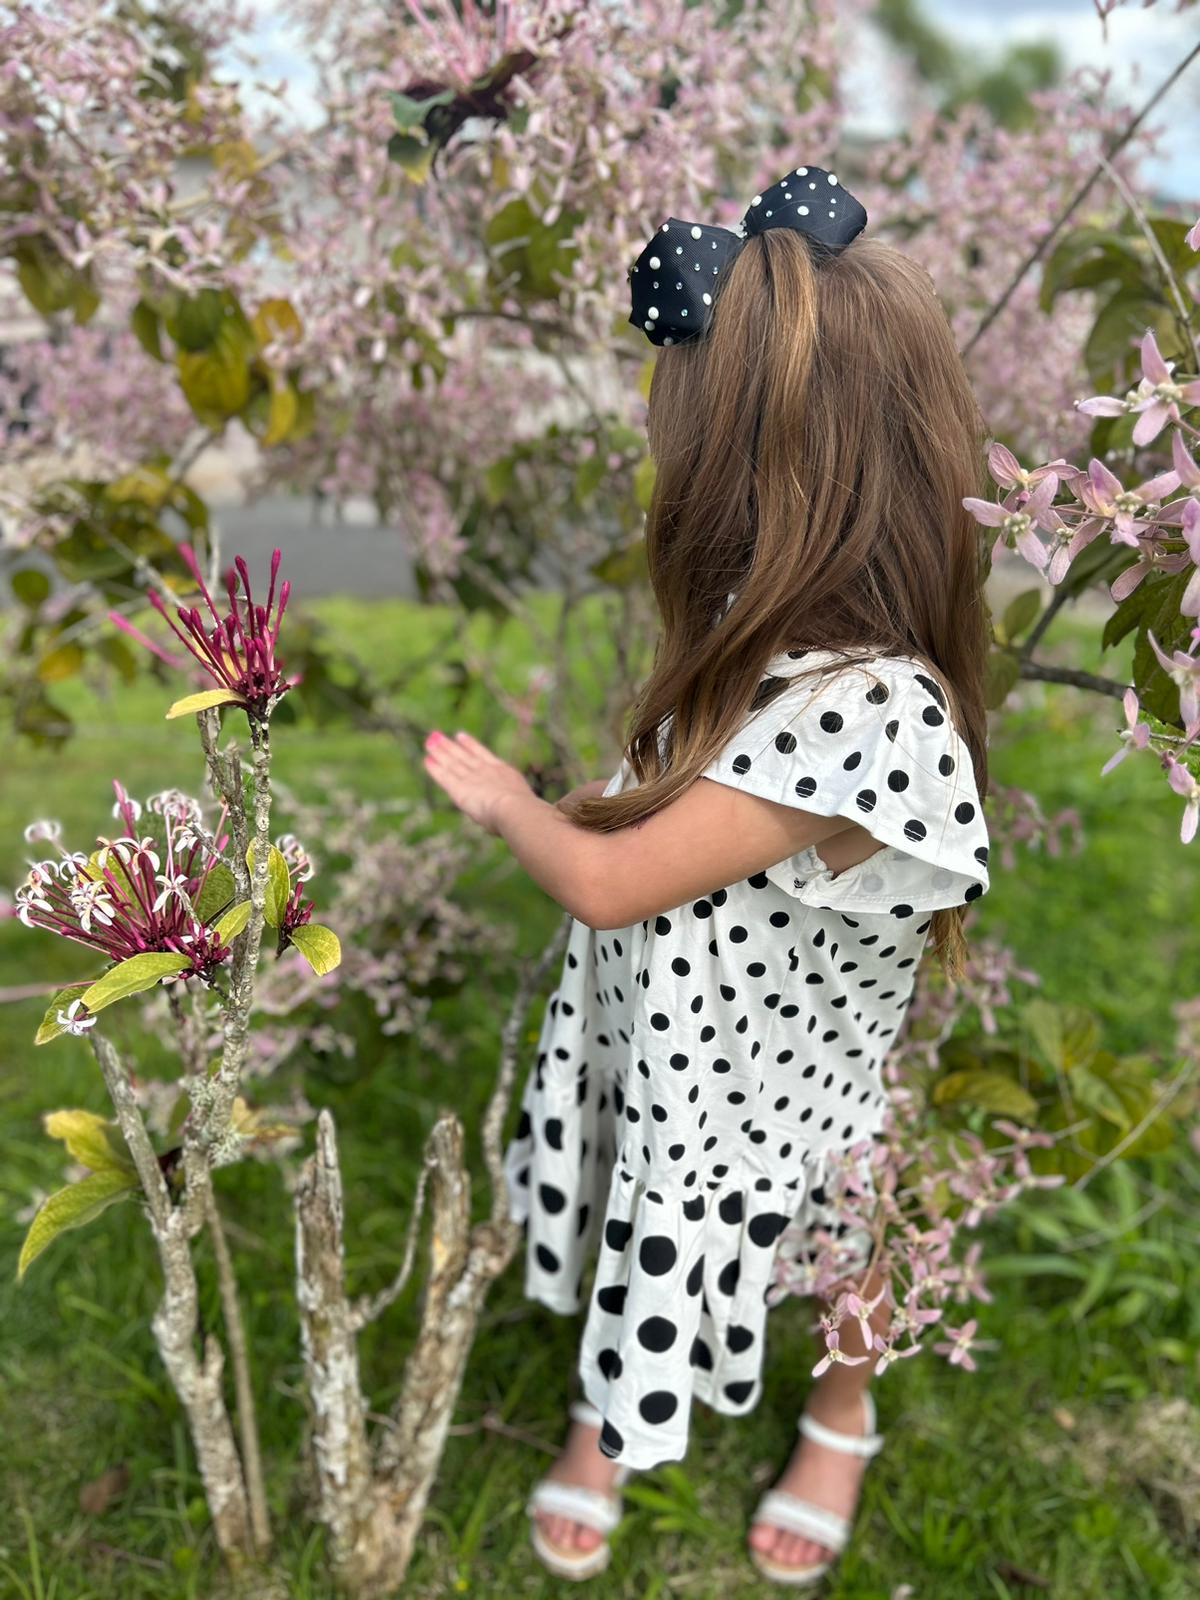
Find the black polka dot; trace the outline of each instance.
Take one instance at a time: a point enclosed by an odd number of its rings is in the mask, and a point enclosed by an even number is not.
[[[671,1348],[676,1339],[678,1330],[675,1323],[664,1317],[655,1315],[645,1319],[640,1324],[637,1331],[638,1342],[646,1349],[656,1353],[661,1353]]]
[[[648,1423],[661,1424],[669,1420],[678,1408],[678,1399],[672,1392],[664,1390],[657,1390],[645,1395],[639,1403],[639,1410],[642,1416]]]
[[[562,1211],[566,1203],[566,1198],[561,1190],[552,1185],[541,1183],[538,1190],[539,1199],[544,1209],[551,1214],[556,1214]]]
[[[742,1404],[747,1400],[753,1391],[754,1387],[753,1381],[735,1381],[724,1385],[724,1393],[730,1401],[736,1404]]]
[[[840,713],[833,711],[825,711],[819,719],[821,729],[827,733],[833,734],[839,732],[843,726],[843,718]]]
[[[626,1221],[611,1217],[607,1222],[605,1228],[605,1240],[608,1246],[615,1251],[619,1252],[625,1249],[633,1233],[632,1225]]]
[[[622,1314],[627,1294],[627,1288],[623,1285],[614,1285],[600,1288],[597,1292],[596,1299],[601,1309],[610,1314],[618,1316]]]
[[[966,824],[974,818],[975,812],[975,806],[970,802],[963,802],[956,806],[954,814],[957,821],[962,824]]]
[[[654,1276],[660,1276],[670,1271],[677,1258],[677,1251],[673,1242],[665,1236],[653,1235],[643,1239],[640,1249],[639,1258],[643,1270]]]
[[[714,1364],[711,1349],[703,1338],[696,1336],[693,1341],[690,1353],[690,1364],[703,1370],[712,1371]]]
[[[562,1146],[563,1122],[560,1118],[549,1118],[545,1121],[543,1130],[546,1143],[550,1148],[561,1152]]]
[[[787,731],[781,731],[775,739],[775,746],[782,754],[790,754],[794,752],[797,746],[796,736]]]
[[[624,1447],[624,1438],[615,1427],[607,1419],[603,1424],[599,1440],[599,1447],[603,1453],[611,1457],[620,1453]]]
[[[815,791],[817,786],[814,778],[808,776],[798,779],[794,786],[796,795],[801,798],[809,798]]]
[[[603,1348],[597,1356],[597,1363],[603,1375],[611,1381],[619,1377],[624,1365],[617,1351],[611,1348]]]
[[[560,1270],[561,1264],[559,1257],[544,1244],[538,1244],[535,1254],[539,1265],[548,1272],[556,1272]]]
[[[763,1213],[750,1219],[747,1230],[752,1241],[757,1245],[764,1248],[774,1244],[779,1235],[787,1225],[787,1217],[777,1213]]]

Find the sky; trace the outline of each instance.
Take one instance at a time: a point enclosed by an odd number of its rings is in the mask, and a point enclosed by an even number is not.
[[[1103,26],[1091,0],[923,0],[926,17],[960,44],[978,49],[982,62],[1000,55],[1009,44],[1051,40],[1058,45],[1066,71],[1084,65],[1113,71],[1112,92],[1138,108],[1200,40],[1200,5],[1177,13],[1174,0],[1160,0],[1148,9],[1131,0],[1110,14]],[[1180,202],[1194,201],[1200,213],[1200,59],[1196,59],[1150,115],[1149,127],[1161,130],[1157,156],[1145,160],[1145,186]],[[843,81],[854,127],[885,134],[895,130],[889,108],[878,93],[878,46],[862,40],[863,54]]]
[[[1067,70],[1082,65],[1113,69],[1113,88],[1131,104],[1140,105],[1200,38],[1200,4],[1177,12],[1174,0],[1162,0],[1147,9],[1133,0],[1117,8],[1102,26],[1092,0],[923,0],[926,16],[956,40],[978,50],[982,61],[1000,53],[1010,43],[1051,39],[1058,44]],[[1161,127],[1158,154],[1145,162],[1145,185],[1165,198],[1200,204],[1200,59],[1193,63],[1152,114],[1151,127]],[[270,81],[286,78],[288,108],[305,122],[316,120],[312,69],[299,36],[288,24],[281,0],[250,0],[260,22],[252,43],[258,55],[258,75]],[[883,135],[896,131],[897,115],[880,86],[880,50],[890,48],[869,27],[847,52],[853,63],[845,68],[843,82],[851,130]]]

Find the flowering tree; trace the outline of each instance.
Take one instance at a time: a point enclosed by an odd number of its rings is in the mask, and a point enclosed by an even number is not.
[[[219,604],[217,533],[195,484],[197,461],[238,430],[257,445],[254,485],[369,497],[402,539],[426,596],[526,620],[543,657],[531,699],[515,704],[462,632],[454,647],[524,728],[543,729],[552,781],[568,770],[577,710],[614,727],[643,663],[625,644],[647,631],[639,523],[654,476],[641,433],[651,357],[625,321],[623,262],[667,211],[731,223],[785,150],[833,147],[840,122],[836,27],[863,7],[818,0],[785,11],[762,0],[703,17],[683,0],[456,8],[429,0],[363,10],[297,0],[319,70],[320,126],[312,133],[251,105],[245,79],[218,61],[248,30],[234,0],[194,0],[168,13],[81,0],[0,11],[0,295],[45,319],[46,335],[4,352],[0,520],[19,606],[6,696],[15,727],[35,738],[69,733],[53,686],[87,667],[130,675],[147,648],[155,671],[187,669],[197,681],[168,714],[196,717],[214,809],[170,792],[139,808],[118,788],[119,837],[37,864],[19,899],[24,920],[87,945],[110,965],[55,996],[40,1036],[86,1032],[113,1097],[115,1125],[66,1110],[47,1123],[92,1175],[49,1199],[31,1226],[24,1266],[59,1232],[140,1191],[165,1277],[154,1334],[187,1413],[221,1548],[236,1562],[269,1544],[241,1321],[211,1175],[279,1131],[239,1093],[256,1066],[286,1050],[290,1007],[318,1003],[341,946],[312,915],[308,851],[272,829],[271,714],[285,695],[329,715],[321,641],[290,615],[287,674],[277,654],[287,593],[274,562],[261,606],[236,562]],[[1197,231],[1190,218],[1149,214],[1135,194],[1145,115],[1111,104],[1104,82],[1085,74],[1031,97],[1027,123],[1003,129],[978,107],[914,116],[900,137],[838,159],[880,233],[924,263],[943,297],[995,436],[988,460],[999,497],[972,497],[988,558],[1011,548],[1032,567],[1030,586],[995,619],[990,704],[999,711],[1020,679],[1064,681],[1122,701],[1126,723],[1105,774],[1131,751],[1155,753],[1193,840],[1197,813]],[[926,976],[890,1068],[897,1119],[870,1159],[881,1206],[862,1216],[896,1316],[880,1364],[929,1346],[968,1367],[975,1323],[941,1326],[945,1306],[985,1294],[972,1229],[1029,1186],[1088,1176],[1119,1156],[1161,1147],[1196,1055],[1194,1030],[1181,1029],[1181,1075],[1161,1090],[1159,1064],[1106,1052],[1094,1018],[1013,998],[1010,954],[984,946],[955,998]],[[483,1132],[491,1215],[472,1228],[458,1121],[448,1112],[431,1131],[397,1282],[355,1303],[345,1296],[338,1143],[327,1111],[295,1196],[300,1307],[316,1426],[318,1505],[336,1569],[352,1591],[372,1595],[402,1575],[438,1463],[482,1299],[518,1243],[505,1208],[498,1149],[527,1006],[557,947],[519,987]],[[425,1316],[393,1416],[369,1436],[355,1341],[409,1281],[427,1193],[435,1231]],[[105,1036],[100,1010],[139,997],[169,1003],[184,1072],[180,1118],[158,1150],[135,1075]],[[1136,635],[1132,685],[1041,660],[1037,648],[1070,597],[1098,589],[1113,601],[1102,643]],[[198,1353],[192,1241],[207,1226],[215,1244],[238,1401],[236,1430],[224,1406],[221,1346],[211,1332]],[[610,601],[617,670],[569,672],[566,640],[584,586]],[[998,858],[1071,825],[1016,789],[990,795]],[[359,950],[360,985],[406,1027],[415,953]],[[536,555],[556,558],[566,588],[558,633],[547,638],[521,600]],[[782,1239],[776,1293],[834,1286],[837,1238],[814,1268],[800,1265]],[[840,1358],[838,1328],[875,1298],[851,1289],[834,1304],[822,1363]],[[153,640],[138,620],[148,598],[175,637]],[[363,672],[348,695],[355,710],[379,714]],[[306,961],[258,969],[270,941]],[[247,759],[222,733],[246,718]]]

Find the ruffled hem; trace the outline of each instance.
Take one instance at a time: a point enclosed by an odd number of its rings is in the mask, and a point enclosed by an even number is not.
[[[702,773],[710,779],[824,817],[841,816],[866,828],[884,847],[862,862],[834,874],[812,846],[766,869],[766,876],[791,896],[822,909],[894,912],[900,916],[963,904],[988,892],[988,833],[982,816],[969,749],[947,718],[940,689],[910,662],[893,675],[886,701],[875,707],[865,696],[797,699],[785,693],[759,711]],[[820,707],[844,730],[844,743],[829,749],[827,735],[812,732]],[[897,792],[890,783],[899,760],[910,779],[907,789]],[[880,683],[882,675],[858,665],[847,669]],[[849,750],[861,759],[848,766],[839,758]]]
[[[611,1174],[579,1360],[579,1374],[585,1395],[602,1412],[601,1451],[639,1470],[686,1455],[691,1404],[695,1396],[720,1413],[739,1416],[753,1410],[760,1399],[767,1313],[778,1300],[776,1258],[782,1236],[796,1249],[808,1227],[833,1221],[824,1190],[833,1148],[804,1155],[797,1177],[783,1182],[752,1177],[698,1183],[692,1192],[662,1189],[615,1166]],[[526,1295],[561,1313],[576,1312],[584,1266],[582,1236],[574,1249],[563,1244],[559,1221],[562,1213],[593,1206],[596,1192],[580,1186],[559,1213],[537,1212],[526,1247]],[[530,1218],[529,1192],[522,1184],[513,1193],[512,1215],[525,1222]],[[557,1268],[548,1267],[542,1253],[558,1254],[556,1246],[568,1252]],[[514,1148],[509,1151],[514,1168],[526,1158]]]

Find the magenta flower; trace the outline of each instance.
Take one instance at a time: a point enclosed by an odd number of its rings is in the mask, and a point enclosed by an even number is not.
[[[1149,725],[1138,721],[1139,704],[1135,690],[1130,686],[1123,697],[1123,705],[1127,726],[1126,730],[1120,730],[1119,736],[1122,742],[1120,747],[1101,769],[1100,775],[1105,775],[1124,759],[1132,749],[1144,749],[1148,747],[1151,734]]]
[[[269,591],[266,606],[254,604],[246,562],[240,555],[225,576],[230,609],[223,616],[207,587],[193,549],[182,545],[180,553],[201,590],[212,622],[211,629],[199,608],[176,607],[180,626],[171,617],[161,594],[150,591],[149,600],[221,692],[204,696],[204,704],[240,703],[254,716],[267,717],[274,704],[300,678],[286,679],[275,655],[283,615],[290,595],[290,584],[286,579],[280,587],[276,609],[276,580],[282,554],[276,547],[271,558]],[[172,659],[117,612],[109,612],[110,620],[135,640],[173,665]],[[201,709],[194,696],[178,703],[167,715]],[[238,579],[243,592],[239,600]]]
[[[1141,344],[1144,392],[1134,408],[1141,413],[1133,430],[1132,438],[1135,445],[1145,445],[1154,439],[1168,422],[1180,422],[1180,401],[1189,406],[1200,404],[1200,379],[1180,385],[1171,378],[1174,363],[1167,363],[1162,356],[1153,330],[1147,330]]]
[[[188,964],[180,977],[200,976],[206,982],[231,953],[218,928],[197,917],[195,909],[228,838],[207,839],[199,833],[200,807],[195,800],[170,789],[148,800],[148,808],[162,816],[166,841],[137,833],[142,807],[114,783],[118,800],[114,810],[126,828],[125,834],[115,839],[100,837],[95,854],[60,851],[61,859],[32,862],[28,880],[14,891],[18,917],[26,926],[43,928],[94,949],[116,964],[150,952],[186,956]],[[57,838],[57,824],[35,824],[25,831],[28,838]],[[82,1026],[71,1010],[70,1021]]]

